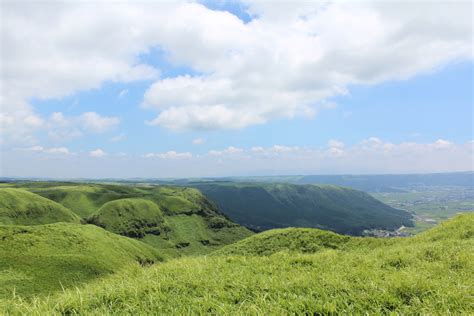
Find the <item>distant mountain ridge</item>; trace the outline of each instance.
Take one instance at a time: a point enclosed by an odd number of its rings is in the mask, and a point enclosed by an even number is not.
[[[341,175],[296,175],[235,177],[200,179],[187,179],[175,180],[172,182],[184,185],[191,185],[195,182],[236,182],[279,183],[302,184],[323,184],[344,186],[368,192],[403,192],[407,190],[418,189],[435,186],[453,186],[470,188],[474,188],[474,171],[468,171],[464,172],[443,173],[421,174],[396,174],[362,175],[353,174]]]
[[[329,185],[306,185],[259,183],[246,183],[202,183],[193,185],[214,201],[233,221],[249,228],[260,231],[276,228],[293,227],[306,227],[319,228],[345,234],[360,235],[366,229],[374,228],[392,230],[403,226],[412,226],[412,215],[406,211],[393,208],[381,202],[364,192],[348,188]]]
[[[369,192],[395,192],[404,191],[408,189],[433,186],[459,186],[463,187],[474,188],[474,171],[463,171],[461,172],[431,173],[409,174],[355,174],[333,175],[283,175],[261,176],[238,176],[216,177],[179,178],[171,179],[149,178],[138,178],[122,179],[118,178],[90,179],[70,179],[69,181],[80,183],[112,183],[135,184],[140,183],[190,186],[204,182],[237,182],[280,183],[303,184],[328,184],[351,187],[357,189]],[[29,182],[34,181],[55,180],[53,179],[33,179],[0,178],[0,182]]]

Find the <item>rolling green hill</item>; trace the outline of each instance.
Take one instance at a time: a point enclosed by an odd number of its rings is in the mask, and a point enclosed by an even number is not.
[[[228,220],[199,190],[192,188],[166,186],[101,184],[62,182],[21,182],[7,185],[30,191],[63,205],[67,207],[86,220],[112,232],[136,238],[160,250],[160,253],[168,257],[176,257],[184,254],[191,255],[208,253],[226,245],[249,236],[253,233],[247,229]]]
[[[257,234],[222,248],[213,253],[215,255],[231,255],[252,256],[269,255],[283,251],[306,253],[314,253],[326,249],[339,249],[343,247],[354,238],[346,235],[340,235],[332,232],[309,228],[287,228],[283,229],[274,229]]]
[[[137,198],[126,198],[105,203],[99,210],[87,219],[88,222],[104,228],[112,232],[122,235],[141,238],[147,234],[154,234],[159,235],[164,232],[167,228],[164,222],[164,215],[160,208],[156,204],[151,201]]]
[[[0,188],[0,225],[34,225],[61,222],[70,222],[79,223],[81,219],[71,211],[60,204],[30,192],[24,190],[12,188]]]
[[[34,294],[43,294],[78,285],[116,271],[128,264],[136,262],[143,264],[147,264],[163,260],[158,251],[147,245],[132,239],[113,234],[93,225],[84,225],[68,223],[57,223],[45,225],[25,226],[6,225],[0,227],[0,297],[9,297],[13,295],[28,296]]]
[[[224,254],[224,249],[214,256],[180,258],[146,268],[131,266],[115,275],[97,281],[78,289],[71,289],[57,295],[26,301],[19,297],[0,301],[0,313],[18,314],[145,314],[151,312],[159,314],[380,314],[420,314],[439,315],[456,314],[469,315],[474,312],[472,304],[474,264],[474,214],[465,214],[448,221],[434,229],[409,238],[378,239],[343,236],[311,230],[289,229],[263,233],[240,242],[239,255]],[[253,253],[256,243],[271,250],[276,247],[282,250],[277,252],[264,250]],[[317,239],[317,246],[307,251],[307,242]],[[322,237],[325,241],[330,236],[328,242],[320,243]],[[295,238],[301,241],[290,241]]]
[[[366,229],[395,229],[401,226],[412,226],[411,215],[405,211],[395,209],[377,200],[364,192],[342,187],[323,185],[302,185],[280,184],[250,183],[203,183],[193,185],[199,189],[222,209],[224,213],[237,223],[258,231],[275,228],[292,227],[308,227],[324,229],[346,234],[360,235]]]

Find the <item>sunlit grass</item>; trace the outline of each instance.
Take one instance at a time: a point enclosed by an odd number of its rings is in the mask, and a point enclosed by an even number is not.
[[[67,290],[59,295],[27,300],[17,298],[1,302],[4,313],[46,314],[182,314],[291,314],[295,313],[332,314],[427,314],[440,315],[473,313],[474,276],[474,215],[463,215],[447,222],[432,230],[415,237],[375,242],[371,239],[360,239],[340,249],[328,249],[323,247],[311,254],[304,254],[295,250],[281,251],[268,256],[237,256],[220,255],[204,257],[185,257],[146,268],[131,266],[117,275],[92,283],[82,288]]]

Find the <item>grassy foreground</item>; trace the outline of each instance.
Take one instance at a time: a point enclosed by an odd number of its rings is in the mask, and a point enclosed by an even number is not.
[[[161,261],[162,257],[159,252],[147,245],[138,241],[111,233],[93,225],[84,225],[69,223],[57,223],[55,224],[28,226],[0,226],[0,297],[10,297],[14,295],[26,296],[51,293],[62,289],[79,285],[117,271],[125,266],[138,262],[142,264]]]
[[[474,276],[474,214],[465,214],[448,221],[431,230],[411,238],[380,240],[357,238],[338,249],[329,249],[323,245],[314,253],[305,254],[295,249],[289,249],[267,256],[216,255],[204,257],[186,257],[145,268],[134,265],[113,276],[94,282],[80,289],[69,290],[54,296],[31,299],[14,298],[0,301],[0,313],[15,314],[136,314],[187,314],[191,313],[274,314],[308,313],[315,314],[347,313],[358,314],[372,313],[431,314],[439,315],[456,314],[473,314]]]

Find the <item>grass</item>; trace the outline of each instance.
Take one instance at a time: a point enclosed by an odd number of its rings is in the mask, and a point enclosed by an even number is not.
[[[91,314],[95,315],[122,314],[330,314],[474,314],[474,253],[474,213],[460,215],[414,237],[378,239],[347,236],[311,228],[290,228],[270,230],[256,235],[229,220],[204,196],[196,189],[167,186],[127,186],[104,184],[39,183],[10,184],[0,188],[5,197],[0,202],[10,212],[17,209],[29,219],[57,217],[57,209],[69,211],[78,222],[80,218],[64,205],[110,231],[94,226],[75,223],[61,223],[28,226],[0,225],[0,314],[17,315]],[[324,220],[335,219],[337,227],[360,227],[360,220],[375,226],[381,216],[393,215],[383,225],[405,218],[375,200],[360,192],[333,186],[309,186],[222,184],[238,194],[225,199],[231,204],[242,198],[239,205],[251,206],[255,209],[243,208],[250,220],[273,220],[265,217],[276,214],[279,221],[296,217],[295,224],[311,226],[322,213]],[[319,205],[319,209],[309,209],[311,203]],[[378,212],[369,212],[368,206],[374,207]],[[52,198],[54,202],[31,192]],[[135,236],[131,239],[117,234]]]
[[[25,183],[15,183],[9,184],[10,186],[25,189],[57,202],[69,208],[82,218],[86,218],[99,210],[105,203],[116,200],[127,198],[139,198],[151,200],[157,204],[167,215],[186,214],[198,212],[204,208],[209,208],[210,204],[197,189],[190,188],[167,186],[152,186],[101,184],[87,183],[81,184],[70,182],[27,182]]]
[[[34,294],[46,294],[66,288],[79,285],[114,272],[125,266],[135,262],[148,263],[162,260],[162,256],[155,249],[138,241],[111,233],[92,225],[84,225],[69,223],[58,223],[54,224],[30,226],[0,226],[0,297],[10,297],[15,294],[21,296],[30,296]]]
[[[140,240],[155,247],[156,249],[170,257],[176,257],[184,255],[201,255],[209,253],[224,246],[250,236],[253,233],[243,227],[224,220],[227,226],[217,228],[213,228],[210,223],[213,218],[207,218],[195,214],[187,215],[165,216],[169,229],[164,235],[147,234]]]
[[[115,233],[131,237],[142,237],[146,234],[152,234],[159,235],[166,232],[167,228],[164,221],[164,215],[160,207],[151,201],[137,198],[128,198],[126,199],[120,199],[105,203],[99,210],[88,218],[87,221]]]
[[[82,217],[83,221],[87,221],[115,233],[135,238],[157,248],[166,257],[178,257],[182,255],[190,255],[207,254],[221,247],[249,236],[253,233],[245,228],[230,221],[198,189],[169,186],[123,185],[61,182],[24,182],[8,184],[17,189],[0,189],[1,190],[21,190],[27,194],[33,194],[22,190],[27,190],[51,199],[50,203],[61,203]]]
[[[45,224],[59,222],[72,222],[79,223],[81,219],[71,211],[60,204],[30,192],[21,189],[9,188],[0,188],[0,224],[9,225],[32,225]]]
[[[335,233],[324,231],[318,229],[298,228],[288,228],[284,229],[276,229],[267,231],[250,237],[233,244],[227,246],[217,251],[215,254],[224,255],[243,255],[241,256],[269,255],[283,251],[309,253],[314,253],[324,248],[337,249],[349,241],[352,237],[335,234]]]
[[[219,255],[204,257],[186,257],[145,268],[133,265],[115,275],[91,283],[81,288],[51,296],[32,299],[14,298],[0,302],[0,311],[7,314],[51,315],[58,314],[94,314],[98,315],[119,314],[265,314],[413,314],[445,315],[450,314],[472,314],[474,310],[472,299],[474,292],[474,254],[474,214],[465,214],[443,223],[438,227],[414,237],[382,240],[336,236],[331,234],[330,243],[322,243],[310,253],[302,253],[297,247],[274,253],[251,255],[251,248],[243,255]],[[279,243],[289,243],[282,236],[282,230],[273,235],[281,241],[267,244],[272,249]],[[347,246],[334,249],[330,245],[342,243]],[[297,236],[300,232],[304,239],[308,237],[307,232],[299,230]],[[317,230],[316,234],[324,239],[328,237]],[[295,238],[290,233],[287,238]]]
[[[220,208],[233,220],[240,224],[258,231],[289,226],[320,228],[346,234],[359,235],[366,229],[396,229],[402,226],[413,226],[410,213],[393,208],[377,200],[368,194],[348,188],[328,185],[301,185],[257,183],[207,183],[195,184],[204,194],[217,203]]]

